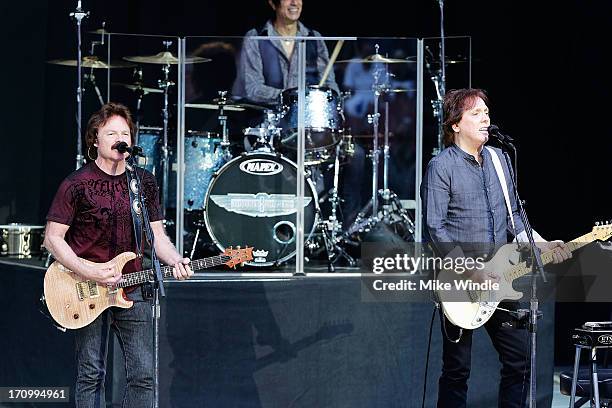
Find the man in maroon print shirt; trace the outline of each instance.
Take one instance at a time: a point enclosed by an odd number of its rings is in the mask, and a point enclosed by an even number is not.
[[[122,272],[113,268],[87,265],[78,258],[100,263],[106,262],[123,252],[136,250],[136,246],[126,174],[126,154],[112,148],[120,142],[134,143],[134,126],[129,110],[121,104],[108,103],[90,117],[86,133],[87,155],[92,161],[68,176],[59,187],[47,216],[45,246],[61,264],[86,279],[109,285],[117,283],[124,273],[141,270],[141,258],[126,264]],[[110,328],[117,334],[125,360],[127,386],[123,407],[151,407],[153,400],[153,378],[154,374],[152,341],[153,331],[151,307],[138,287],[126,291],[135,305],[129,309],[111,308],[106,310],[91,324],[75,331],[77,374],[75,401],[77,407],[105,407],[104,394],[105,366]],[[174,278],[184,279],[194,274],[188,266],[189,260],[178,253],[165,232],[156,181],[152,174],[143,170],[138,170],[154,237],[156,253],[161,261],[174,267]]]

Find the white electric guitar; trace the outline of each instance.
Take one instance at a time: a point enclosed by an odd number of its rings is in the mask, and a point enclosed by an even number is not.
[[[499,249],[491,260],[485,264],[484,270],[503,271],[500,275],[499,290],[462,290],[456,288],[456,283],[462,278],[453,270],[441,270],[438,275],[439,287],[449,283],[451,290],[436,290],[438,297],[442,304],[443,311],[447,319],[456,326],[466,329],[475,329],[485,324],[491,317],[500,302],[505,299],[516,300],[522,298],[523,294],[513,289],[512,282],[516,279],[531,272],[532,268],[527,266],[526,262],[520,262],[516,244],[506,244]],[[596,224],[591,232],[566,243],[571,252],[597,240],[604,241],[612,237],[612,224]],[[542,262],[545,265],[553,261],[553,250],[541,254]]]

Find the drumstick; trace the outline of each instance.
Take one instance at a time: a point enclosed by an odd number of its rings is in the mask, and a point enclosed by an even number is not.
[[[336,44],[327,66],[326,67],[318,86],[322,86],[324,82],[325,82],[338,55],[343,44],[344,40],[339,40]]]

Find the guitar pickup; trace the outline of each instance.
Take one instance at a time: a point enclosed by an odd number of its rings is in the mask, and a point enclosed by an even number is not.
[[[78,296],[81,301],[87,298],[92,298],[99,297],[99,290],[96,281],[83,281],[76,283],[76,288]]]
[[[89,293],[89,297],[92,298],[99,297],[99,292],[97,283],[94,281],[87,281]]]
[[[84,300],[85,296],[85,285],[83,285],[87,282],[77,282],[76,285],[76,291],[80,301]]]

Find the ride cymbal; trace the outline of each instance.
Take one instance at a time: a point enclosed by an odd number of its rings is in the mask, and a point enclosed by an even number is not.
[[[373,54],[362,59],[354,58],[353,59],[336,61],[338,63],[360,62],[363,63],[379,63],[383,64],[400,63],[414,63],[414,61],[407,59],[401,59],[391,58],[385,57],[380,54]]]

